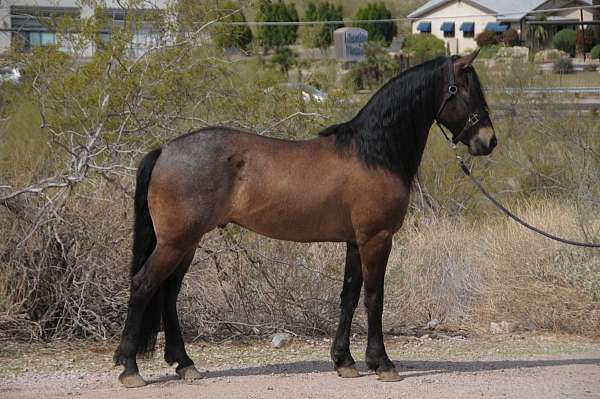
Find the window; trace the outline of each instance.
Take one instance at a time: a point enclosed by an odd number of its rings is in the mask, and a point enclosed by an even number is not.
[[[431,33],[431,22],[420,22],[417,27],[417,31],[421,32],[422,33]]]
[[[463,22],[460,27],[460,29],[463,33],[463,37],[468,38],[474,38],[475,26],[474,22]]]
[[[31,47],[43,45],[51,45],[56,44],[56,34],[53,32],[29,32],[29,44]]]
[[[443,22],[440,29],[443,33],[444,37],[449,38],[454,37],[455,26],[455,22]]]

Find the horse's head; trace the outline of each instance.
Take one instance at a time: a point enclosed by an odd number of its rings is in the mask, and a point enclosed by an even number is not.
[[[461,57],[453,57],[448,60],[444,98],[437,114],[436,119],[450,130],[455,144],[460,142],[468,146],[470,155],[489,155],[497,144],[496,135],[488,113],[488,108],[479,79],[472,65],[479,51],[477,51],[471,54]]]

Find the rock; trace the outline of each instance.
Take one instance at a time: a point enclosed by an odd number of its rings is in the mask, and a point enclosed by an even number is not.
[[[285,346],[290,343],[292,338],[290,334],[286,333],[278,333],[273,336],[271,343],[274,348],[281,348]]]
[[[502,321],[498,323],[494,322],[490,322],[490,333],[495,334],[502,334],[511,333],[516,331],[518,327],[518,323],[510,321]]]
[[[517,60],[526,62],[528,60],[529,52],[529,48],[525,47],[517,46],[512,47],[503,47],[499,49],[494,58],[497,60],[507,60],[505,59]]]
[[[534,60],[535,63],[544,63],[551,62],[557,59],[562,58],[569,58],[569,56],[566,52],[556,49],[549,49],[543,50],[535,53]]]
[[[426,325],[426,329],[428,329],[432,330],[436,328],[440,323],[438,319],[431,319]]]

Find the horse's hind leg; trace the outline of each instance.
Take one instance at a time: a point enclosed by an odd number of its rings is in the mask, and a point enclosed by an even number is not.
[[[359,375],[355,367],[355,362],[350,352],[349,343],[349,339],[352,321],[355,310],[358,304],[363,280],[362,278],[361,261],[357,246],[353,243],[347,243],[347,249],[344,279],[342,292],[340,296],[341,302],[340,308],[341,308],[339,324],[331,349],[331,357],[339,376],[346,378],[351,377],[358,377]]]
[[[147,312],[154,312],[158,309],[150,309],[146,306],[153,300],[154,296],[162,294],[159,290],[167,278],[173,273],[188,251],[177,246],[173,245],[162,244],[157,246],[142,268],[132,279],[128,313],[121,343],[115,356],[116,363],[126,367],[118,379],[125,387],[137,387],[145,385],[145,381],[140,376],[136,360],[137,353],[146,351],[151,348],[143,347],[148,344],[153,346],[153,342],[142,342],[144,338],[155,334],[157,327],[150,320],[156,320],[155,317],[160,317],[160,313],[156,316]],[[158,306],[163,304],[159,297]],[[145,331],[150,329],[154,331]]]
[[[165,284],[163,317],[165,333],[165,352],[164,357],[165,361],[171,365],[177,363],[176,373],[182,378],[188,380],[198,379],[202,377],[195,367],[193,362],[187,354],[180,327],[177,310],[177,298],[180,291],[183,279],[193,259],[195,250],[191,250],[184,258],[179,265],[177,269],[167,280]]]

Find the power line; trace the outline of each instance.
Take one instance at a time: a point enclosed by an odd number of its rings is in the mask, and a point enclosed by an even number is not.
[[[413,21],[421,19],[429,20],[454,18],[453,19],[472,18],[486,16],[491,16],[495,17],[502,16],[536,14],[542,14],[561,11],[568,11],[600,8],[598,5],[592,5],[588,6],[584,6],[557,8],[552,9],[525,11],[519,11],[504,13],[496,13],[478,14],[451,16],[443,16],[420,18],[410,18],[406,17],[400,18],[378,19],[368,20],[355,20],[349,19],[330,21],[257,21],[235,22],[218,21],[214,24],[229,25],[268,26],[292,26],[315,25],[333,25],[344,24],[367,23],[381,23]]]
[[[399,18],[360,20],[347,19],[330,21],[252,21],[238,22],[216,21],[213,23],[216,25],[250,26],[294,26],[317,25],[341,25],[362,23],[366,24],[373,23],[408,22],[419,20],[458,19],[463,19],[487,16],[496,17],[500,16],[503,17],[513,15],[543,14],[562,11],[585,10],[600,8],[600,5],[591,5],[589,6],[583,6],[556,8],[551,9],[524,11],[517,11],[505,13],[498,13],[476,14],[452,16],[434,16],[423,18],[411,18],[405,17]],[[0,32],[13,32],[16,30],[9,28],[0,28]],[[39,16],[34,16],[29,16],[36,19],[51,19],[51,17]],[[583,21],[584,25],[592,20],[588,21]]]

